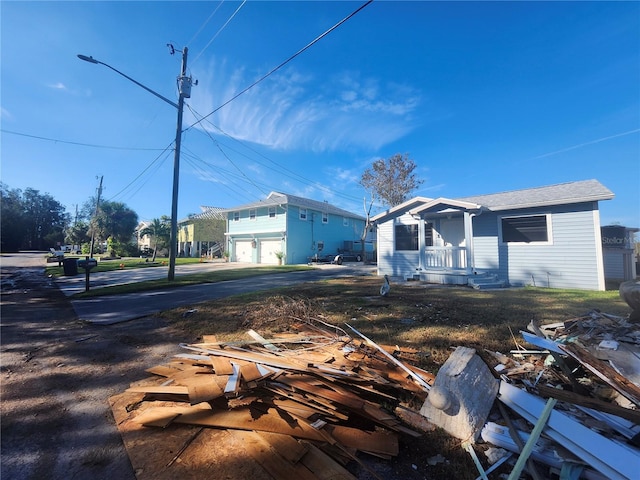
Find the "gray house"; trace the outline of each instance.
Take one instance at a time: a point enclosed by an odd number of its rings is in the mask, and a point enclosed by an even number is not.
[[[604,290],[605,285],[598,201],[612,199],[614,194],[595,179],[507,192],[454,199],[417,197],[373,217],[377,229],[378,273],[410,279],[417,279],[431,283],[469,285],[479,288],[485,287],[534,285],[547,287]]]

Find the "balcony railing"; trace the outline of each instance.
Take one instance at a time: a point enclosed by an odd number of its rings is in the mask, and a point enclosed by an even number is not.
[[[425,247],[425,268],[430,269],[467,269],[467,262],[466,247]]]

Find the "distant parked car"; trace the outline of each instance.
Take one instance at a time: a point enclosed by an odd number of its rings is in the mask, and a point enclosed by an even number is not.
[[[362,260],[362,255],[359,253],[347,252],[343,252],[345,253],[340,253],[339,256],[341,257],[342,261],[353,262],[361,262]]]
[[[343,262],[359,262],[363,260],[360,254],[346,253],[339,253],[337,254],[331,254],[315,255],[309,258],[309,263],[326,263],[342,265]]]

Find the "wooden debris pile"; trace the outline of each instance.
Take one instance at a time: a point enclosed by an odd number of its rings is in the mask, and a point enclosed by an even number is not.
[[[357,451],[388,459],[399,454],[399,435],[420,436],[420,432],[407,426],[399,419],[418,415],[414,407],[422,404],[434,379],[432,375],[406,362],[406,358],[417,358],[418,351],[377,345],[353,329],[359,338],[355,340],[343,330],[329,325],[309,321],[296,324],[294,333],[279,334],[267,340],[253,330],[249,331],[250,341],[233,343],[216,341],[214,337],[205,337],[203,343],[182,346],[186,351],[165,364],[147,369],[154,377],[130,387],[125,393],[138,396],[128,398],[126,407],[130,414],[118,422],[132,421],[139,426],[166,428],[173,424],[186,424],[199,429],[206,427],[225,430],[243,438],[244,448],[253,441],[265,445],[274,455],[257,455],[256,459],[273,478],[289,478],[294,471],[306,478],[322,478],[330,472],[330,478],[354,478],[343,466],[353,461],[359,462]],[[313,452],[313,466],[309,466],[309,452]],[[138,478],[150,478],[139,474]]]
[[[594,310],[582,316],[557,323],[538,326],[532,322],[528,328],[531,332],[521,332],[523,339],[541,350],[527,350],[521,347],[512,351],[512,358],[494,354],[500,363],[496,370],[506,378],[523,382],[548,397],[547,386],[576,394],[575,398],[578,402],[581,396],[591,397],[596,400],[611,404],[618,413],[625,414],[615,406],[633,410],[640,408],[640,324],[630,322],[625,318],[604,313]]]
[[[501,414],[484,425],[481,438],[486,442],[520,455],[522,469],[527,462],[528,473],[534,478],[544,478],[530,462],[534,460],[547,471],[567,475],[571,469],[572,478],[636,479],[640,460],[640,325],[623,318],[594,310],[580,317],[557,323],[545,325],[530,324],[527,332],[520,332],[525,341],[537,348],[527,349],[519,345],[507,355],[497,352],[488,352],[493,358],[494,371],[501,380],[497,404]],[[513,422],[504,406],[517,415]]]

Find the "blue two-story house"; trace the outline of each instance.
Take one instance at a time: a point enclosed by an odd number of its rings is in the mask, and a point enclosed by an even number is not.
[[[312,257],[338,253],[347,244],[361,241],[365,225],[365,218],[323,202],[277,192],[271,192],[266,199],[224,210],[227,216],[227,248],[231,261],[264,264],[297,264],[308,263]]]

